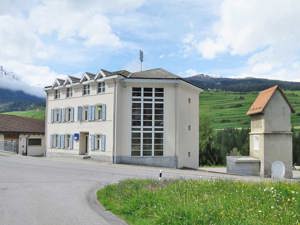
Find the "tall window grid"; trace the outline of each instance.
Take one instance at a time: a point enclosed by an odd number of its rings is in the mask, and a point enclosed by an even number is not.
[[[132,119],[131,146],[132,150],[131,151],[132,156],[163,156],[164,123],[164,88],[133,87],[132,90]]]

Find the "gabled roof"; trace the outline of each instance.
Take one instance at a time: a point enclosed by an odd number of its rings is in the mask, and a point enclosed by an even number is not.
[[[180,77],[161,68],[154,68],[156,69],[151,69],[143,71],[137,72],[132,73],[127,76],[130,78],[135,78],[152,79],[176,79],[180,78]]]
[[[89,72],[85,72],[82,76],[82,79],[81,77],[80,82],[82,82],[86,80],[92,80],[97,76],[94,74]]]
[[[198,87],[192,83],[187,80],[176,75],[161,68],[154,68],[156,69],[151,69],[143,71],[138,72],[134,72],[132,73],[126,70],[110,71],[106,71],[108,70],[101,69],[99,73],[95,74],[87,72],[83,73],[81,79],[74,77],[69,76],[68,81],[69,82],[71,83],[70,79],[72,79],[72,82],[75,83],[87,81],[100,79],[106,77],[118,76],[118,75],[123,77],[126,79],[143,79],[164,80],[179,80],[187,83],[201,90],[202,89]],[[46,87],[44,88],[50,88],[48,87],[50,86]],[[53,88],[54,84],[52,87]]]
[[[247,115],[251,116],[252,115],[263,113],[264,110],[270,101],[273,96],[278,90],[286,101],[290,108],[292,113],[294,113],[295,112],[293,108],[289,102],[286,96],[281,88],[277,85],[275,86],[274,86],[265,90],[261,91],[249,109],[247,113]]]
[[[80,82],[80,78],[79,78],[72,76],[68,76],[64,83],[64,85],[71,84],[79,83]]]
[[[52,86],[53,87],[60,86],[64,84],[65,80],[58,78],[56,79],[55,80]]]
[[[22,133],[38,133],[42,134],[45,133],[45,121],[43,120],[37,120],[35,119],[22,117],[10,115],[0,114],[0,133],[3,132]]]
[[[95,80],[100,78],[113,76],[116,75],[120,75],[126,77],[130,74],[130,72],[126,70],[113,71],[113,72],[102,69],[101,69],[99,73],[96,75]]]

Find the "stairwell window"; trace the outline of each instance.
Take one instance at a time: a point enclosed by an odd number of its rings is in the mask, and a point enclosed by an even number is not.
[[[132,119],[131,126],[132,124],[131,141],[131,152],[132,156],[163,156],[163,144],[164,134],[163,130],[164,122],[164,88],[150,88],[146,87],[142,88],[138,87],[134,87],[132,90]]]
[[[90,93],[90,85],[88,84],[84,85],[83,86],[83,95],[89,95]]]
[[[60,97],[60,90],[55,90],[54,93],[54,97],[55,99],[59,99]]]
[[[105,91],[105,82],[99,82],[97,88],[97,92],[100,93],[104,93]]]
[[[72,97],[72,88],[67,88],[66,91],[66,98]]]

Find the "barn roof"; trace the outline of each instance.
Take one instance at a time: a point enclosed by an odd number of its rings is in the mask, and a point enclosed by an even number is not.
[[[278,90],[286,101],[290,108],[293,113],[295,112],[293,108],[289,102],[286,96],[281,88],[277,85],[276,85],[272,87],[262,91],[259,94],[249,109],[247,113],[247,115],[251,116],[252,115],[263,113],[264,110],[270,101],[272,97]]]
[[[40,120],[29,118],[22,117],[11,115],[0,114],[0,133],[10,132],[15,133],[37,133],[41,134],[45,133],[45,122],[44,120]]]

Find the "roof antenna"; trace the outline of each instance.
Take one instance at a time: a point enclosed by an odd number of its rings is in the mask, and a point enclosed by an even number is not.
[[[141,65],[141,72],[142,70],[142,65],[144,57],[143,51],[141,49],[139,52],[139,57]]]

